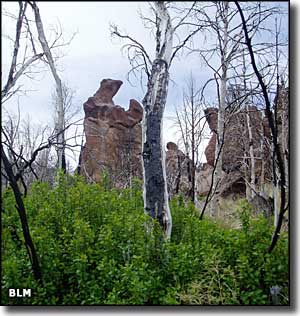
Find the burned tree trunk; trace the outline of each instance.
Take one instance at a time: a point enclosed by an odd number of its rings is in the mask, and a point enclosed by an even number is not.
[[[156,49],[156,57],[152,64],[151,74],[148,80],[147,88],[147,92],[143,100],[144,111],[143,128],[143,166],[144,186],[143,195],[145,212],[153,218],[157,219],[162,227],[166,237],[170,238],[172,226],[171,213],[169,208],[166,176],[165,163],[165,152],[162,135],[163,129],[163,115],[166,102],[169,77],[169,68],[172,56],[173,32],[171,21],[168,11],[164,2],[155,2],[157,18]]]
[[[38,258],[31,236],[28,223],[24,204],[22,198],[21,193],[17,184],[16,176],[15,176],[11,165],[1,144],[1,156],[6,174],[14,194],[16,203],[16,208],[18,212],[22,227],[23,237],[24,235],[24,240],[27,252],[30,260],[33,273],[35,279],[42,284],[42,276]]]
[[[277,123],[272,113],[270,100],[268,94],[267,87],[265,83],[262,75],[257,67],[256,61],[252,45],[251,39],[249,36],[248,30],[244,14],[238,2],[239,1],[234,1],[236,5],[240,15],[242,21],[242,25],[244,32],[245,39],[245,43],[248,49],[250,55],[251,63],[252,67],[257,78],[262,91],[263,96],[265,104],[265,111],[271,131],[272,139],[273,152],[272,154],[277,163],[279,173],[280,191],[280,205],[277,223],[273,234],[271,243],[267,251],[270,255],[276,245],[280,235],[280,232],[284,217],[284,215],[288,208],[288,202],[286,206],[286,178],[285,173],[284,162],[281,151],[280,146],[277,139]]]
[[[129,58],[133,73],[142,68],[147,76],[147,91],[142,103],[144,107],[143,130],[143,148],[142,152],[143,160],[143,168],[144,188],[143,192],[145,212],[159,221],[167,238],[171,236],[172,223],[170,209],[169,210],[165,163],[165,151],[162,141],[162,133],[163,115],[166,102],[169,78],[169,69],[173,60],[180,50],[182,50],[198,31],[202,30],[202,26],[198,26],[193,30],[177,45],[173,47],[173,36],[176,31],[181,25],[185,25],[190,14],[185,14],[174,27],[168,10],[169,2],[157,1],[150,7],[155,16],[152,22],[155,26],[155,36],[156,44],[154,61],[150,58],[143,45],[128,35],[121,34],[116,25],[111,25],[111,34],[122,39],[126,39],[130,44],[125,45],[128,52],[133,51],[133,57]],[[190,13],[195,4],[193,3],[188,13]]]
[[[169,76],[168,70],[168,66],[165,60],[160,59],[156,59],[153,64],[152,73],[148,83],[148,91],[143,101],[144,111],[143,134],[143,158],[144,180],[144,204],[145,212],[153,218],[157,219],[169,238],[171,234],[171,216],[168,201],[167,184],[166,180],[165,161],[165,154],[162,142],[163,114],[166,101]]]

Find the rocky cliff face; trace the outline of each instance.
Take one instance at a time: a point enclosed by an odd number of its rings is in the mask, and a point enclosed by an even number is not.
[[[113,98],[122,85],[122,81],[109,79],[104,79],[96,93],[85,102],[83,106],[85,111],[84,128],[86,138],[86,142],[82,149],[79,167],[80,173],[85,176],[88,181],[93,181],[97,182],[101,181],[101,176],[104,170],[108,172],[114,185],[118,187],[128,187],[130,178],[135,177],[142,179],[142,161],[141,157],[142,147],[142,130],[141,123],[143,115],[143,110],[141,105],[134,99],[130,100],[129,108],[126,112],[122,107],[114,104]],[[190,175],[191,161],[180,151],[175,143],[170,142],[167,144],[166,159],[166,168],[168,187],[171,195],[181,192],[187,195],[191,188]]]
[[[223,169],[225,172],[240,169],[244,159],[244,153],[248,151],[249,147],[249,139],[246,120],[246,114],[245,109],[241,111],[228,115],[226,122],[225,135],[222,158],[223,160]],[[269,129],[267,128],[268,124],[264,116],[262,118],[261,112],[254,106],[250,106],[249,110],[253,139],[253,146],[256,157],[259,157],[261,149],[261,134],[267,135],[269,138]],[[205,151],[206,158],[209,165],[213,166],[215,158],[216,134],[217,121],[218,117],[218,110],[215,108],[207,108],[205,113],[209,127],[213,134]]]
[[[132,176],[142,177],[141,146],[142,148],[141,140],[142,131],[140,122],[143,116],[143,110],[141,105],[134,99],[130,99],[129,108],[127,111],[120,106],[114,104],[113,98],[123,84],[121,80],[105,79],[101,81],[100,87],[95,94],[86,101],[83,106],[85,111],[84,130],[86,138],[86,142],[82,150],[79,168],[81,174],[85,176],[87,180],[99,182],[101,179],[101,174],[105,170],[109,173],[112,181],[118,187],[127,187]]]
[[[79,167],[80,171],[88,180],[97,182],[101,181],[101,175],[104,170],[108,172],[114,185],[118,187],[127,187],[132,177],[142,178],[142,128],[141,123],[143,115],[142,106],[134,99],[129,100],[129,107],[127,111],[120,106],[114,104],[113,98],[123,84],[121,80],[104,79],[96,93],[83,104],[85,113],[84,126],[86,142],[82,149]],[[249,140],[245,109],[231,115],[226,124],[225,141],[223,148],[223,178],[220,191],[224,197],[231,193],[245,194],[246,188],[244,178],[250,163],[249,156]],[[267,182],[271,180],[271,162],[269,148],[266,144],[270,138],[270,132],[267,119],[255,106],[251,106],[249,110],[252,129],[255,161],[255,173],[259,184],[263,173],[263,181]],[[166,169],[169,192],[171,196],[180,192],[188,196],[191,189],[191,161],[178,147],[175,143],[169,142],[167,146],[166,157]],[[205,112],[206,118],[212,134],[205,152],[207,163],[196,169],[196,189],[198,195],[206,195],[209,191],[215,156],[216,137],[218,113],[217,108],[208,108]],[[288,133],[281,133],[283,128],[288,129],[288,118],[286,102],[279,101],[278,113],[281,119],[279,127],[279,140],[285,143],[287,148],[288,140]],[[262,150],[261,135],[263,132],[265,139]]]
[[[239,193],[244,194],[246,189],[245,181],[243,179],[250,163],[249,150],[249,138],[246,117],[246,110],[242,110],[232,114],[227,113],[223,151],[222,156],[223,162],[222,166],[224,173],[220,191],[225,195],[232,193]],[[253,140],[253,144],[255,160],[255,172],[258,182],[263,172],[265,179],[270,178],[270,154],[268,146],[260,142],[262,133],[267,140],[270,134],[267,120],[255,106],[250,106],[249,111]],[[215,108],[208,108],[205,111],[207,121],[212,134],[205,152],[208,166],[199,172],[198,178],[199,188],[203,187],[203,178],[207,179],[211,177],[212,168],[214,164],[216,143],[217,137],[216,132],[217,128],[218,110]],[[199,195],[206,194],[206,189],[199,189]]]
[[[191,172],[192,162],[178,147],[174,142],[167,143],[166,162],[166,170],[168,187],[168,191],[171,196],[173,196],[179,193],[183,193],[185,196],[189,196],[192,185],[191,182]]]
[[[85,176],[88,181],[93,181],[97,182],[101,181],[101,176],[104,170],[108,172],[114,185],[121,188],[129,185],[130,178],[135,177],[142,179],[142,161],[141,157],[142,147],[142,130],[141,123],[143,115],[143,110],[141,105],[134,99],[130,100],[129,108],[126,112],[122,107],[114,104],[113,98],[122,85],[122,81],[109,79],[104,79],[96,93],[85,102],[83,106],[85,111],[84,130],[86,138],[86,142],[82,149],[79,167],[80,173]],[[166,169],[168,186],[171,196],[180,192],[188,196],[191,187],[191,181],[190,176],[191,160],[180,151],[175,143],[170,142],[167,144],[166,159]]]

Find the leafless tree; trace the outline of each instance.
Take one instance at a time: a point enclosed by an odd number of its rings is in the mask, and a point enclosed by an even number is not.
[[[217,187],[214,182],[216,181],[214,176],[217,167],[217,163],[215,163],[213,167],[212,174],[211,183],[209,189],[209,190],[205,199],[204,204],[200,213],[199,219],[202,220],[205,212],[209,203],[210,203],[215,193]],[[224,138],[225,134],[224,133],[222,139],[220,139],[220,146],[216,156],[215,157],[215,162],[218,162],[220,158],[223,149],[224,143]]]
[[[34,12],[35,17],[35,21],[38,34],[38,38],[50,68],[56,84],[57,102],[57,127],[58,131],[64,131],[64,121],[65,123],[64,114],[64,103],[62,82],[58,74],[52,54],[45,34],[43,25],[38,6],[35,1],[29,2]],[[58,167],[65,171],[66,169],[65,154],[64,150],[65,136],[63,132],[57,134],[59,138],[58,143],[63,145],[58,147]]]
[[[9,162],[16,177],[17,182],[20,181],[23,188],[23,192],[26,196],[27,187],[31,185],[33,181],[44,178],[51,179],[54,177],[55,163],[51,149],[55,149],[59,144],[57,140],[57,131],[47,126],[42,127],[38,126],[34,127],[30,122],[29,118],[18,123],[9,115],[9,120],[5,121],[2,127],[2,143],[7,153]],[[66,138],[65,149],[72,152],[81,146],[79,142],[81,135],[76,126],[81,126],[82,124],[81,120],[72,122],[65,127],[64,132],[71,128],[75,128],[75,132],[70,137]],[[5,173],[1,175],[5,178]],[[51,164],[51,160],[53,160],[52,166]]]
[[[163,115],[166,101],[169,79],[169,69],[175,56],[186,46],[196,33],[200,31],[203,26],[197,26],[189,30],[184,39],[174,46],[174,36],[176,36],[178,29],[187,25],[191,9],[196,3],[192,3],[191,8],[181,15],[177,17],[175,24],[170,15],[171,4],[167,2],[155,2],[153,6],[150,4],[153,15],[152,17],[142,18],[146,21],[154,28],[155,40],[155,55],[152,59],[143,45],[130,36],[120,32],[116,26],[111,25],[111,34],[126,41],[124,48],[127,49],[130,63],[134,72],[143,68],[147,78],[147,90],[143,102],[144,109],[143,130],[143,152],[144,196],[144,208],[146,213],[158,220],[164,231],[166,236],[170,238],[172,226],[171,213],[169,208],[167,187],[165,165],[165,151],[162,142],[162,133]]]
[[[217,142],[215,152],[215,159],[219,158],[215,163],[216,165],[212,191],[216,195],[211,206],[212,214],[217,205],[219,186],[222,180],[223,154],[218,155],[220,147],[223,146],[221,140],[226,138],[221,135],[226,134],[226,125],[229,124],[232,117],[241,110],[247,112],[245,108],[250,96],[258,94],[257,83],[254,79],[255,73],[245,66],[244,57],[249,58],[249,54],[244,49],[242,44],[243,36],[242,24],[238,17],[238,11],[232,3],[224,1],[221,1],[211,4],[208,10],[201,10],[201,3],[194,8],[195,16],[195,23],[200,23],[204,22],[209,25],[206,29],[207,37],[215,39],[215,42],[211,41],[212,46],[206,45],[204,49],[193,47],[191,51],[194,53],[198,52],[207,66],[213,73],[213,77],[217,87],[218,103],[218,115]],[[271,80],[272,76],[271,69],[273,65],[268,59],[273,48],[273,44],[265,39],[260,38],[261,33],[266,33],[271,31],[266,27],[266,20],[279,12],[278,8],[273,7],[269,4],[255,3],[244,3],[243,8],[247,15],[246,20],[250,27],[252,36],[256,36],[256,41],[253,47],[255,53],[264,64],[262,68],[264,72],[264,76]],[[249,185],[252,186],[255,179],[254,175],[255,163],[252,142],[248,142],[249,146],[250,166],[251,164]],[[237,96],[237,100],[229,100],[229,86],[244,87],[244,92]],[[248,133],[247,137],[251,137],[251,123],[248,119]],[[213,83],[212,77],[207,83]],[[253,196],[255,191],[251,190]]]
[[[44,137],[40,137],[40,142],[35,149],[31,144],[28,155],[28,147],[25,151],[22,143],[18,149],[15,144],[11,140],[11,136],[6,133],[7,129],[4,127],[1,128],[3,141],[1,143],[1,159],[3,163],[2,175],[10,185],[14,193],[16,204],[16,208],[18,212],[22,226],[22,231],[24,236],[25,244],[31,264],[34,276],[39,282],[42,282],[42,276],[37,253],[32,240],[27,219],[26,210],[23,201],[23,195],[26,195],[27,187],[25,180],[26,173],[30,170],[30,174],[33,174],[38,180],[38,176],[35,170],[38,155],[45,150],[49,149],[53,146],[57,145],[57,136],[55,130],[45,141]],[[32,142],[31,134],[27,132],[26,135],[25,140],[29,137]],[[17,128],[15,134],[20,139]],[[20,184],[23,188],[23,194],[20,186]],[[28,125],[24,127],[28,129]],[[65,127],[69,128],[70,126]]]
[[[75,104],[74,101],[75,91],[68,86],[67,83],[62,83],[62,87],[63,109],[63,125],[62,127],[64,130],[66,126],[70,124],[73,119],[77,116],[81,109],[81,106]],[[53,93],[52,94],[53,106],[55,110],[54,113],[54,121],[56,132],[59,136],[59,131],[61,130],[60,113],[60,101],[57,92]],[[67,148],[65,138],[68,136],[64,135],[63,139],[60,141],[63,141],[63,145],[62,148],[58,148],[57,154],[58,158],[60,154],[60,149],[62,152],[62,170],[66,171],[66,155],[65,148]],[[59,138],[56,142],[60,142]],[[59,160],[58,165],[59,167]]]
[[[14,40],[14,47],[13,54],[10,65],[7,79],[3,87],[1,94],[1,98],[2,104],[9,99],[15,94],[21,90],[21,86],[16,86],[17,83],[21,76],[28,75],[28,71],[30,72],[30,67],[38,61],[44,56],[44,52],[37,53],[32,35],[31,29],[27,19],[26,14],[28,3],[24,1],[19,1],[19,11],[18,15],[16,19],[16,32]],[[32,46],[31,54],[28,53],[29,49],[25,49],[25,53],[21,57],[21,50],[20,45],[22,32],[26,32],[26,46]]]
[[[38,256],[33,242],[31,236],[28,224],[26,212],[21,193],[17,184],[17,181],[11,165],[8,159],[1,143],[1,157],[8,180],[13,190],[16,202],[16,208],[18,212],[22,226],[22,230],[24,238],[26,249],[28,254],[35,279],[42,285],[42,275],[40,267],[39,262]]]
[[[206,28],[207,32],[214,34],[216,39],[216,43],[215,47],[193,49],[193,52],[198,51],[206,64],[213,72],[217,88],[218,102],[218,127],[216,133],[217,137],[215,153],[215,158],[220,157],[215,162],[214,182],[213,191],[218,193],[218,188],[222,179],[222,166],[223,164],[222,153],[218,154],[222,145],[220,140],[224,139],[225,127],[225,116],[227,92],[227,85],[229,78],[229,72],[232,67],[232,62],[240,52],[240,44],[241,32],[235,30],[235,26],[232,22],[236,16],[236,11],[232,9],[230,3],[226,1],[220,1],[212,4],[209,9],[214,14],[209,14],[207,10],[202,10],[201,4],[195,8],[196,14],[196,20],[198,24],[205,22],[208,27]],[[215,66],[212,61],[216,55],[219,56],[219,64]],[[212,211],[216,208],[215,202],[212,207]],[[218,194],[215,195],[217,198]]]
[[[244,13],[238,1],[234,1],[239,12],[242,23],[243,30],[244,32],[245,44],[249,52],[251,60],[251,64],[261,88],[264,100],[265,106],[266,114],[271,132],[272,136],[273,154],[279,173],[280,187],[280,208],[276,227],[273,234],[271,243],[267,251],[269,253],[271,253],[276,245],[277,241],[279,237],[281,228],[283,221],[284,215],[288,208],[288,203],[286,200],[286,180],[283,153],[278,142],[277,132],[276,107],[273,113],[270,98],[268,92],[267,86],[264,79],[263,75],[257,66],[256,56],[255,56],[250,35],[249,26],[248,26],[245,18]]]
[[[59,48],[69,45],[75,34],[72,35],[69,41],[65,41],[62,36],[62,31],[58,29],[54,29],[54,38],[51,42],[47,42],[37,4],[34,2],[19,1],[19,12],[17,17],[7,12],[4,14],[16,20],[16,31],[15,38],[11,39],[14,44],[13,54],[9,69],[7,80],[3,87],[1,96],[2,104],[18,92],[26,92],[18,82],[21,77],[27,77],[33,80],[40,70],[36,71],[34,67],[41,65],[49,65],[52,72],[56,80],[58,92],[60,92],[60,79],[58,76],[55,66],[55,62],[59,57],[57,52]],[[27,9],[31,6],[35,16],[35,23],[31,18],[30,11]],[[65,129],[61,122],[62,115],[58,115],[60,130]],[[64,136],[62,133],[58,133],[60,140],[57,142],[62,145]],[[36,25],[37,35],[33,26]],[[62,111],[59,107],[59,113]],[[62,158],[62,154],[58,155]],[[61,94],[57,92],[58,96]],[[36,38],[38,35],[38,41]]]
[[[35,279],[42,284],[42,275],[37,254],[30,232],[27,219],[26,210],[24,205],[22,196],[26,195],[28,186],[34,179],[38,179],[41,174],[38,170],[41,166],[40,162],[43,160],[39,158],[39,154],[47,151],[46,162],[48,165],[49,152],[51,147],[58,145],[55,131],[49,135],[47,126],[43,128],[39,127],[34,130],[29,118],[20,121],[20,113],[15,117],[7,113],[1,129],[1,158],[3,165],[1,162],[1,175],[11,187],[15,196],[16,206],[22,226],[22,230],[24,237],[25,244],[31,264]],[[64,128],[66,129],[70,127],[70,124]]]
[[[196,195],[196,168],[199,162],[200,148],[201,143],[203,140],[203,133],[206,122],[203,110],[204,105],[201,101],[200,88],[197,89],[196,82],[192,74],[191,75],[187,83],[187,88],[183,95],[183,102],[181,107],[175,110],[176,116],[173,120],[175,121],[175,127],[180,131],[181,140],[183,143],[186,155],[188,159],[188,172],[190,184],[190,190],[189,195],[193,203],[195,203]]]
[[[66,126],[57,133],[53,132],[50,136],[46,137],[46,128],[39,130],[39,136],[32,134],[33,130],[29,120],[21,122],[19,113],[16,121],[9,113],[6,117],[6,123],[1,129],[1,154],[2,166],[1,170],[2,176],[10,185],[13,191],[20,220],[26,248],[28,254],[35,279],[42,284],[42,273],[39,264],[38,255],[33,242],[28,224],[26,212],[22,196],[27,194],[27,185],[25,178],[28,173],[38,178],[36,171],[38,156],[43,150],[49,149],[53,146],[61,146],[61,143],[57,141],[58,134],[62,134],[70,126]],[[26,76],[30,78],[34,77],[35,73],[32,68],[40,61],[43,61],[44,56],[49,57],[53,48],[57,47],[60,36],[56,37],[53,43],[49,44],[44,42],[43,45],[47,45],[47,50],[38,53],[38,48],[32,26],[32,20],[27,16],[29,3],[35,10],[37,23],[41,27],[41,21],[36,3],[19,1],[19,12],[16,18],[16,34],[13,40],[14,48],[10,65],[7,79],[1,92],[1,98],[2,104],[18,92],[21,92],[21,86],[17,85],[20,78]],[[23,187],[23,193],[22,192],[21,187]]]

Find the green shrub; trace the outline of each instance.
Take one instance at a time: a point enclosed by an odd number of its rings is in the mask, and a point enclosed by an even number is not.
[[[272,230],[265,218],[251,218],[249,206],[242,204],[239,213],[242,224],[242,229],[225,228],[209,219],[199,220],[197,211],[191,203],[186,203],[181,195],[170,202],[173,220],[173,228],[171,240],[165,241],[158,223],[144,214],[140,180],[133,181],[133,188],[124,190],[109,189],[107,180],[101,184],[86,184],[80,176],[59,175],[59,185],[51,189],[48,184],[37,182],[33,185],[24,201],[33,240],[37,249],[44,281],[44,286],[40,288],[33,278],[30,265],[24,245],[22,232],[12,191],[8,188],[2,194],[2,304],[16,304],[43,305],[52,304],[63,305],[124,304],[128,305],[156,304],[160,305],[189,304],[213,305],[226,304],[270,304],[269,288],[276,285],[281,288],[280,297],[280,304],[288,304],[288,235],[283,233],[273,253],[264,259],[263,255],[269,244]],[[32,298],[11,299],[7,298],[8,288],[32,288]],[[263,270],[263,283],[261,276]]]

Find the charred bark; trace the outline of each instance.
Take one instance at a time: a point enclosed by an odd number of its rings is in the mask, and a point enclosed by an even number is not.
[[[42,283],[42,275],[37,254],[31,236],[28,223],[27,218],[25,207],[23,202],[21,193],[17,184],[16,178],[13,172],[12,168],[1,143],[1,156],[4,166],[4,168],[15,197],[16,204],[15,206],[18,212],[22,227],[23,234],[26,248],[31,264],[32,269],[34,277],[41,285]]]
[[[246,44],[250,55],[252,67],[259,82],[260,87],[261,87],[266,108],[266,114],[270,128],[272,136],[272,142],[274,150],[274,157],[276,160],[280,176],[280,207],[277,224],[273,234],[271,243],[268,249],[267,248],[267,253],[271,253],[276,245],[279,237],[281,228],[283,221],[284,215],[287,209],[286,202],[286,191],[285,189],[286,183],[284,163],[279,144],[277,138],[277,134],[276,121],[275,121],[272,113],[270,100],[268,95],[267,88],[264,82],[261,74],[257,67],[255,58],[250,37],[249,36],[247,27],[244,15],[238,1],[234,1],[236,5],[240,15],[242,21],[242,25],[244,32]]]
[[[168,201],[167,187],[165,165],[165,153],[162,144],[162,140],[163,114],[166,101],[169,76],[168,69],[168,65],[163,59],[156,59],[153,63],[152,71],[148,84],[148,90],[143,102],[144,109],[143,142],[143,150],[142,154],[143,158],[144,180],[144,206],[145,212],[153,218],[157,219],[168,237],[170,237],[172,224]]]

